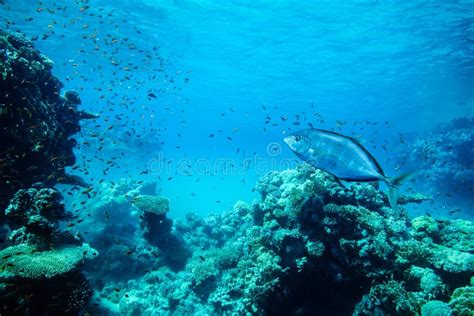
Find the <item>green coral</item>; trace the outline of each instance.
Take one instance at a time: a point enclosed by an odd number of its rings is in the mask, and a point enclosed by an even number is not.
[[[430,216],[421,216],[412,220],[411,225],[412,223],[412,228],[411,232],[414,237],[420,240],[427,237],[432,239],[437,237],[440,231],[438,223],[435,219]]]
[[[461,316],[472,316],[474,309],[474,283],[473,285],[455,289],[451,296],[451,299],[449,303],[455,314]]]
[[[242,255],[241,245],[237,243],[227,245],[217,250],[214,255],[215,257],[217,267],[221,270],[232,268],[236,266]]]
[[[474,273],[474,254],[471,253],[474,242],[472,237],[473,227],[472,223],[467,221],[449,221],[437,220],[429,216],[416,217],[412,222],[412,228],[410,233],[415,239],[408,241],[400,246],[397,252],[397,262],[404,264],[409,264],[424,265],[436,269],[443,270],[450,273]]]
[[[278,172],[272,172],[263,177],[257,184],[256,189],[262,194],[263,200],[261,206],[262,209],[270,211],[278,221],[284,223],[285,220],[289,219],[294,221],[300,214],[301,208],[307,201],[309,197],[318,198],[317,192],[324,192],[324,184],[328,176],[327,174],[321,174],[321,177],[311,177],[316,172],[312,167],[305,165],[300,165],[297,170],[291,169]]]
[[[219,273],[221,271],[228,269],[234,268],[240,260],[242,253],[240,244],[236,243],[232,243],[224,246],[221,248],[214,248],[204,251],[197,252],[187,265],[186,270],[191,272],[193,281],[195,285],[199,285],[207,280],[215,278]]]
[[[447,289],[440,276],[437,275],[433,269],[419,267],[417,266],[412,266],[407,272],[407,278],[416,281],[419,285],[418,289],[423,298],[431,299],[443,297],[446,293]]]
[[[394,243],[396,239],[391,238],[390,232],[397,230],[398,223],[390,221],[379,214],[361,206],[345,205],[342,206],[331,203],[324,206],[324,211],[327,217],[323,221],[326,233],[339,237],[339,245],[346,255],[352,257],[352,262],[362,268],[369,265],[371,260],[390,261],[396,247]],[[366,271],[368,273],[374,273],[375,271],[370,272]]]
[[[441,270],[451,273],[474,273],[474,254],[453,249],[429,242],[422,242],[414,240],[410,240],[400,245],[400,246],[396,251],[396,263],[404,265],[412,264],[422,266],[426,266],[434,269]]]
[[[422,307],[421,312],[421,316],[450,316],[452,315],[452,311],[448,304],[444,302],[436,300],[432,300],[434,301],[429,301],[425,304]]]
[[[358,203],[363,203],[364,205],[373,209],[378,209],[384,205],[384,197],[382,193],[374,187],[374,185],[366,183],[354,183],[351,187],[355,198]]]
[[[421,203],[425,201],[429,201],[433,199],[431,196],[429,196],[419,193],[412,193],[414,194],[409,194],[400,196],[398,199],[398,204],[401,205],[407,204],[410,203],[417,203],[417,204]]]
[[[193,258],[187,265],[186,269],[192,273],[192,278],[196,286],[200,285],[206,281],[215,279],[219,273],[219,269],[217,267],[215,258],[207,258],[200,256],[196,257],[198,258]]]
[[[467,252],[474,253],[474,223],[470,221],[458,219],[459,220],[445,221],[438,221],[441,227],[439,236],[440,242],[442,245],[461,251]]]
[[[323,243],[319,241],[312,242],[314,241],[308,241],[305,246],[309,256],[315,257],[319,257],[323,255],[325,251],[326,247],[325,249],[324,243]]]
[[[97,255],[97,251],[86,244],[79,246],[69,246],[47,251],[37,251],[37,249],[29,245],[23,244],[9,247],[0,252],[0,266],[3,271],[7,271],[18,277],[32,279],[39,279],[50,278],[61,275],[73,270],[81,264],[84,259],[91,259]]]
[[[251,207],[249,204],[244,201],[237,201],[233,206],[233,211],[237,213],[240,216],[245,216],[250,213]]]
[[[448,272],[455,273],[474,273],[474,254],[469,253],[438,245],[433,247],[434,256],[431,262],[432,265],[437,268]]]
[[[139,195],[132,200],[132,202],[136,208],[143,212],[147,212],[152,213],[159,215],[166,214],[169,210],[169,200],[165,197],[159,196],[143,195]]]
[[[392,280],[379,284],[372,287],[368,296],[369,299],[365,301],[366,304],[371,301],[371,304],[365,306],[359,305],[353,315],[372,315],[373,313],[368,311],[376,309],[378,308],[370,305],[372,304],[376,306],[383,306],[386,313],[385,315],[419,315],[419,302],[414,294],[406,291],[402,283]]]
[[[429,241],[435,242],[443,246],[455,249],[456,250],[466,252],[474,252],[474,238],[471,237],[474,235],[474,223],[466,220],[437,220],[430,216],[421,216],[412,220],[412,230],[411,232],[413,237],[419,240],[423,240],[425,238],[429,238]]]

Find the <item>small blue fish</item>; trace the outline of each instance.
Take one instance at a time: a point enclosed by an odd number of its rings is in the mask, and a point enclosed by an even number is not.
[[[340,180],[359,182],[365,182],[382,181],[387,183],[389,189],[388,196],[390,205],[393,209],[397,209],[397,188],[410,174],[404,174],[395,178],[388,178],[375,158],[355,139],[335,132],[318,129],[304,129],[291,134],[284,138],[284,141],[297,156],[309,164],[316,168],[331,174]]]

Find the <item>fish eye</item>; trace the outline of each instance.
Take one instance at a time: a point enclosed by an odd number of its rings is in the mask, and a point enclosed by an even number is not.
[[[301,139],[302,138],[298,135],[296,135],[295,138],[296,141],[300,141]]]

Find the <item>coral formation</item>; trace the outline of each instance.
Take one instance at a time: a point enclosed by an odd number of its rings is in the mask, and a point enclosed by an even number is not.
[[[443,123],[435,127],[427,133],[421,136],[415,141],[414,148],[412,155],[413,160],[417,162],[417,166],[422,169],[422,174],[418,177],[422,178],[424,183],[436,191],[440,190],[451,196],[465,199],[472,202],[474,183],[474,117],[468,118],[457,118],[447,123]]]
[[[98,255],[97,251],[85,244],[79,235],[72,231],[73,223],[63,223],[74,219],[73,215],[64,208],[62,195],[51,187],[59,182],[85,186],[83,179],[66,174],[65,167],[75,164],[74,148],[76,141],[70,137],[80,129],[79,120],[96,117],[77,109],[80,102],[79,96],[72,91],[60,96],[62,84],[51,72],[53,62],[37,51],[28,38],[18,33],[6,33],[0,30],[0,139],[0,151],[3,155],[0,159],[0,224],[6,228],[3,233],[8,236],[2,243],[1,257],[0,300],[3,314],[38,315],[78,314],[88,303],[92,295],[92,290],[81,270],[85,259],[92,259]]]
[[[470,286],[462,287],[455,289],[452,294],[449,303],[450,306],[456,315],[465,316],[472,315],[474,308],[474,280],[472,280]]]
[[[137,211],[133,209],[132,202],[134,196],[146,193],[154,193],[154,185],[144,184],[139,184],[131,180],[123,180],[113,184],[105,182],[95,187],[97,194],[89,198],[83,197],[79,200],[85,207],[90,215],[83,222],[78,225],[88,243],[100,252],[100,259],[87,263],[88,270],[94,271],[96,279],[127,279],[133,277],[150,266],[158,266],[163,259],[157,255],[157,251],[141,238],[137,238],[139,219]],[[101,269],[105,265],[108,269]]]
[[[62,197],[56,190],[43,187],[39,185],[29,189],[21,189],[15,194],[5,212],[11,229],[8,239],[9,246],[0,251],[0,266],[1,270],[0,291],[0,298],[5,310],[12,311],[25,310],[25,314],[55,314],[65,312],[75,314],[87,305],[92,295],[92,290],[87,280],[82,274],[81,269],[86,259],[94,259],[99,253],[87,244],[83,244],[81,238],[67,229],[69,227],[62,228],[61,221],[72,219],[72,215],[66,211],[61,201]]]
[[[159,248],[162,252],[170,267],[174,269],[181,269],[190,255],[189,251],[184,244],[181,238],[176,234],[172,232],[172,227],[173,223],[171,219],[167,218],[166,214],[169,210],[169,201],[166,197],[145,195],[137,195],[132,201],[135,206],[143,213],[140,216],[140,225],[143,231],[143,236],[150,244]]]
[[[86,259],[94,259],[99,253],[87,244],[81,244],[80,238],[61,238],[57,240],[50,238],[49,231],[43,237],[44,230],[28,232],[29,228],[25,226],[26,230],[21,232],[29,238],[10,238],[15,244],[0,251],[0,266],[1,270],[0,295],[5,310],[13,311],[26,310],[28,314],[52,314],[65,312],[75,314],[87,305],[92,295],[92,290],[87,279],[83,276],[80,270]],[[52,218],[48,221],[42,218],[46,227],[57,227],[56,219]],[[45,244],[44,240],[52,240],[51,244]],[[32,204],[32,210],[39,206]],[[12,235],[17,236],[16,231],[12,231]],[[33,299],[24,300],[25,296]],[[62,231],[58,235],[66,235]],[[19,205],[15,204],[9,210]],[[44,200],[39,199],[39,204]]]
[[[167,198],[160,196],[142,195],[138,195],[132,201],[135,207],[145,214],[150,213],[158,215],[165,215],[169,210],[169,201]]]
[[[66,211],[64,206],[61,202],[62,198],[61,194],[57,191],[49,188],[44,188],[41,184],[37,184],[29,189],[22,189],[17,192],[6,209],[5,213],[9,221],[9,225],[12,230],[9,237],[10,241],[16,244],[21,243],[27,243],[32,245],[36,245],[43,249],[48,248],[56,244],[61,244],[66,240],[70,243],[80,243],[79,239],[68,231],[59,231],[59,221],[63,221],[72,219],[72,214]]]
[[[19,244],[19,245],[8,247],[0,252],[0,266],[3,272],[8,272],[11,276],[27,279],[48,279],[65,274],[76,269],[82,263],[84,259],[93,259],[98,253],[86,244],[79,246],[68,246],[48,251],[41,251],[27,244]]]
[[[426,216],[410,220],[403,211],[395,211],[388,207],[387,198],[370,184],[357,184],[346,190],[329,175],[305,165],[300,165],[297,169],[269,173],[259,181],[256,187],[263,197],[251,205],[239,201],[230,211],[220,214],[212,214],[205,218],[192,214],[173,223],[174,231],[182,236],[193,255],[180,271],[168,269],[166,262],[133,281],[110,284],[124,290],[113,295],[104,287],[102,295],[119,313],[172,314],[203,312],[209,314],[294,314],[383,315],[417,315],[434,312],[445,313],[465,312],[473,298],[468,282],[474,271],[472,248],[464,246],[472,242],[472,222],[439,220]]]
[[[6,238],[0,251],[0,299],[4,310],[10,314],[39,315],[78,314],[84,311],[94,314],[153,315],[228,314],[347,315],[471,315],[474,308],[474,223],[463,220],[442,220],[427,216],[410,219],[403,209],[395,210],[389,207],[387,197],[372,183],[354,183],[347,189],[328,174],[302,163],[295,169],[267,173],[254,187],[262,197],[251,204],[239,201],[227,212],[204,217],[192,213],[179,220],[169,218],[169,199],[157,195],[154,185],[138,184],[132,180],[122,181],[112,186],[98,184],[94,194],[87,188],[80,204],[88,209],[90,217],[80,221],[64,208],[62,195],[51,187],[58,183],[86,185],[81,179],[67,174],[64,167],[75,164],[73,134],[80,129],[79,121],[94,116],[78,110],[79,96],[71,91],[60,96],[61,82],[51,74],[52,62],[33,48],[31,41],[21,35],[0,32],[0,117],[1,129],[0,192],[1,220]],[[467,196],[472,188],[472,118],[451,122],[417,143],[416,152],[436,167],[427,177],[448,184]],[[423,202],[431,198],[418,194],[399,197],[400,204]],[[88,244],[75,230],[76,226],[88,227]],[[93,282],[95,293],[84,274],[86,270]],[[97,305],[88,305],[94,293]],[[99,255],[98,248],[103,258],[88,262]]]
[[[53,66],[53,62],[34,48],[31,40],[19,33],[6,33],[0,30],[0,140],[0,151],[2,155],[0,162],[0,207],[3,208],[15,192],[28,187],[37,182],[42,182],[49,186],[59,182],[63,183],[84,184],[83,180],[65,173],[65,167],[75,164],[75,158],[73,151],[76,141],[69,137],[80,130],[79,120],[96,117],[76,108],[81,102],[76,92],[66,92],[63,96],[59,93],[63,85],[51,72]]]
[[[445,303],[441,301],[433,300],[434,301],[429,301],[425,304],[422,307],[421,312],[421,316],[430,316],[434,315],[439,316],[450,316],[452,315],[452,311],[448,304]]]

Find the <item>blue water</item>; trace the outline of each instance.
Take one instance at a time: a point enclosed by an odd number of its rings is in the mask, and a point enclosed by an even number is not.
[[[96,296],[92,302],[113,315],[119,314],[120,304],[132,310],[136,300],[143,299],[141,314],[148,305],[153,312],[173,309],[157,303],[154,291],[175,289],[178,283],[189,297],[177,299],[183,307],[195,306],[196,293],[190,294],[188,275],[194,275],[193,265],[203,266],[210,261],[203,257],[228,240],[234,242],[245,260],[254,260],[242,252],[244,241],[235,218],[228,220],[211,216],[200,222],[192,217],[180,222],[191,211],[203,216],[228,211],[238,199],[250,203],[261,198],[254,186],[268,172],[293,168],[301,162],[282,140],[287,134],[310,126],[334,131],[356,138],[375,157],[387,175],[392,178],[408,171],[417,171],[413,179],[401,188],[401,194],[418,193],[432,197],[431,201],[403,206],[411,217],[428,214],[440,218],[474,219],[474,38],[474,1],[418,1],[162,0],[86,0],[64,1],[0,0],[0,28],[21,32],[34,39],[35,47],[55,62],[53,72],[65,85],[64,90],[77,90],[82,100],[80,109],[100,115],[96,120],[81,121],[82,129],[77,135],[76,164],[68,168],[68,172],[81,177],[95,189],[88,196],[65,185],[56,186],[63,192],[67,209],[77,214],[74,225],[102,257],[83,269],[91,275]],[[142,237],[142,219],[129,200],[137,194],[136,184],[156,183],[156,189],[146,193],[166,196],[170,202],[169,216],[193,251],[186,268],[170,273],[163,258]],[[213,223],[220,223],[215,237],[204,239]],[[294,227],[287,223],[287,229],[304,231],[309,223],[300,223]],[[336,274],[336,268],[326,266],[323,274]],[[218,290],[228,275],[221,271]],[[456,287],[466,286],[461,279],[453,278]],[[368,294],[368,284],[359,294]],[[334,283],[345,281],[334,275]],[[204,298],[199,304],[209,304]]]
[[[116,144],[98,154],[104,162],[90,157],[91,151],[85,145],[78,149],[79,162],[89,159],[87,176],[92,181],[99,179],[108,159],[115,158],[118,166],[111,168],[107,179],[129,178],[158,181],[163,194],[171,198],[173,216],[179,217],[190,210],[204,214],[229,208],[237,199],[250,200],[258,196],[251,191],[257,179],[270,170],[285,169],[280,160],[294,157],[281,140],[285,132],[312,124],[317,127],[337,130],[356,136],[373,151],[389,175],[396,174],[393,151],[399,146],[399,134],[415,135],[451,118],[472,115],[474,107],[474,23],[474,5],[468,1],[452,2],[412,1],[403,3],[388,1],[138,1],[78,1],[74,4],[58,0],[54,5],[22,0],[8,1],[2,7],[2,20],[16,22],[11,28],[39,38],[36,43],[38,49],[55,61],[54,73],[71,89],[80,91],[84,109],[102,114],[98,121],[85,123],[81,135],[86,142],[90,133],[101,132]],[[149,141],[147,152],[122,136],[132,129]],[[214,167],[216,159],[227,159],[236,166],[234,170]],[[369,144],[386,142],[389,152]],[[135,172],[150,169],[150,163],[154,172],[141,176]],[[163,159],[170,159],[167,170],[163,170]],[[256,167],[258,159],[263,159],[262,167]],[[150,91],[158,98],[147,97]]]

